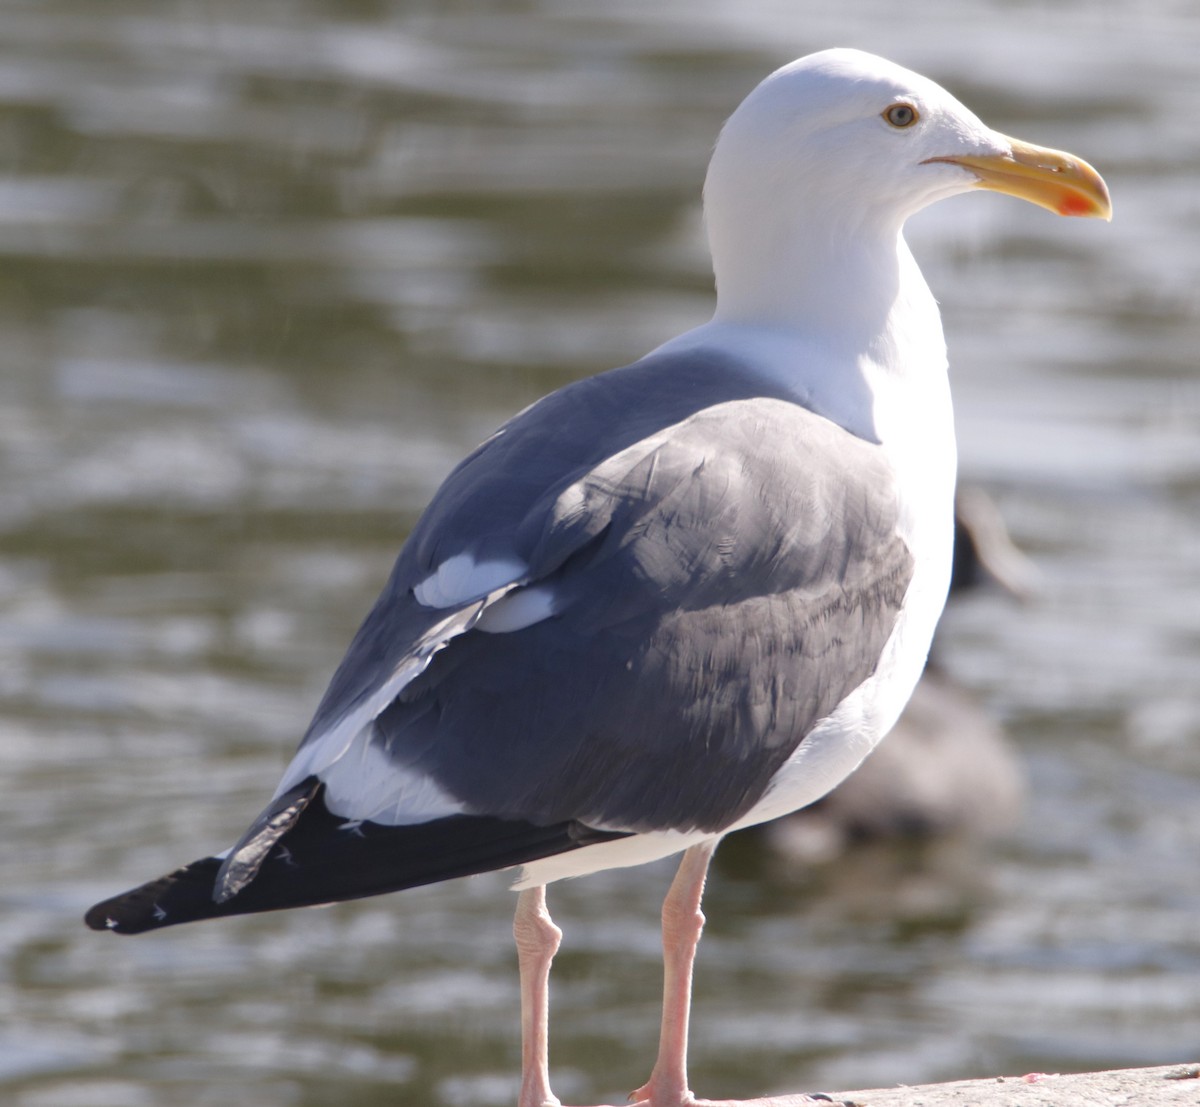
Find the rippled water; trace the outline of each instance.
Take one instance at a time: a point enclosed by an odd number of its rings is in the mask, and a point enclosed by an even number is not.
[[[770,68],[806,51],[838,43],[878,50],[942,80],[1000,129],[1083,153],[1106,173],[1117,204],[1113,225],[1058,220],[999,197],[969,196],[923,214],[909,236],[943,305],[952,350],[964,474],[989,489],[1041,573],[1039,594],[1024,606],[988,593],[955,608],[942,638],[943,662],[1009,729],[1027,762],[1031,793],[1025,821],[1002,847],[873,848],[815,870],[787,865],[748,842],[727,842],[712,885],[697,987],[693,1085],[709,1096],[1196,1059],[1200,1039],[1200,374],[1200,132],[1195,125],[1200,13],[1184,3],[858,3],[818,15],[781,0],[671,3],[287,3],[253,6],[52,0],[0,7],[0,690],[0,746],[7,769],[0,815],[0,1099],[22,1106],[493,1104],[511,1102],[520,1057],[508,896],[498,875],[325,910],[249,918],[120,942],[84,931],[78,917],[94,899],[228,843],[260,807],[417,510],[451,464],[499,420],[557,383],[626,361],[708,314],[711,294],[696,201],[708,150],[724,114]],[[658,1026],[658,903],[670,870],[652,866],[552,888],[552,906],[568,935],[555,975],[553,1059],[560,1095],[617,1101],[647,1076]]]

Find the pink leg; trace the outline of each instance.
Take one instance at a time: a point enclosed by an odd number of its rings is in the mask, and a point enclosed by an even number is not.
[[[548,1070],[548,995],[550,967],[561,941],[562,933],[552,920],[546,908],[544,885],[519,892],[513,928],[518,955],[521,996],[522,1045],[522,1080],[518,1107],[558,1107],[559,1102],[550,1089]]]
[[[688,1085],[686,1068],[693,962],[705,920],[700,907],[709,865],[717,839],[688,848],[663,904],[662,918],[664,961],[664,992],[662,1021],[658,1056],[649,1081],[630,1097],[654,1107],[687,1107],[695,1102]]]

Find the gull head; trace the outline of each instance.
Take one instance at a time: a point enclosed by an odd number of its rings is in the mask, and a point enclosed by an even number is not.
[[[1008,137],[992,129],[937,83],[877,56],[851,49],[833,49],[803,57],[770,75],[750,93],[725,124],[714,150],[705,184],[705,213],[720,293],[723,274],[749,287],[754,270],[777,282],[800,269],[889,243],[893,249],[906,218],[939,199],[981,188],[1016,196],[1063,215],[1111,217],[1109,196],[1101,176],[1082,159]]]
[[[935,82],[877,56],[851,49],[832,49],[804,57],[770,74],[741,104],[726,123],[714,152],[705,191],[710,205],[723,203],[729,190],[774,191],[777,204],[840,212],[845,221],[878,219],[896,225],[930,202],[977,187],[1016,195],[1063,215],[1112,216],[1108,193],[1101,176],[1081,158],[1010,138],[987,127],[977,116]]]

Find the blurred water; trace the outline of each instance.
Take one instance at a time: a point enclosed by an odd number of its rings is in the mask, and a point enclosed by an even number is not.
[[[693,1086],[715,1095],[1187,1060],[1200,1049],[1200,751],[1200,311],[1200,134],[1194,122],[1200,11],[1182,2],[862,2],[817,14],[781,0],[585,3],[177,3],[10,2],[0,8],[0,691],[0,745],[7,768],[0,815],[0,1099],[22,1106],[490,1104],[511,1102],[519,1059],[516,979],[503,878],[489,877],[357,904],[187,928],[144,940],[105,941],[77,921],[92,900],[228,843],[263,801],[417,510],[453,462],[504,416],[569,378],[627,361],[707,314],[711,300],[696,199],[718,124],[760,76],[791,57],[835,43],[876,49],[943,81],[1001,130],[1084,154],[1106,173],[1117,204],[1112,227],[1061,220],[997,197],[966,197],[924,213],[909,236],[943,305],[952,350],[964,474],[987,485],[1044,577],[1040,594],[1023,608],[987,594],[947,618],[944,661],[1006,724],[1028,758],[1033,791],[1026,823],[999,852],[866,850],[829,869],[791,871],[745,844],[728,842],[711,889],[697,988]],[[646,1078],[658,1025],[658,903],[670,870],[654,865],[553,888],[552,907],[568,934],[555,977],[553,1063],[563,1097],[618,1098]]]

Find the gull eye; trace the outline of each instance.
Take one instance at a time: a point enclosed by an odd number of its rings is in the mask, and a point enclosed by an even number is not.
[[[902,129],[913,126],[919,120],[919,114],[916,108],[910,104],[901,102],[889,106],[882,114],[885,121],[895,128]]]

